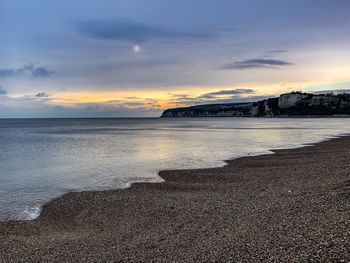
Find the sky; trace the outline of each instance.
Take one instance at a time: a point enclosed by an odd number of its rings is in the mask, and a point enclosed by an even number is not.
[[[254,101],[293,91],[315,92],[322,90],[350,89],[350,18],[350,1],[346,0],[149,0],[62,0],[58,1],[36,0],[0,0],[0,118],[24,117],[158,117],[164,109],[199,104]]]

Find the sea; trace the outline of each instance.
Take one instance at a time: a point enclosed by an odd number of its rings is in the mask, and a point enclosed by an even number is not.
[[[106,119],[0,119],[0,220],[16,219],[31,220],[39,216],[43,204],[68,192],[102,190],[130,187],[135,182],[161,183],[163,179],[157,175],[160,170],[171,169],[183,169],[217,167],[225,165],[225,160],[246,156],[265,154],[271,154],[270,149],[293,148],[311,144],[349,133],[350,118],[110,118]]]

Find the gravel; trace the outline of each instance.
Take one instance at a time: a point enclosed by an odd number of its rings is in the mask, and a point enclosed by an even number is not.
[[[50,202],[44,206],[41,216],[33,221],[12,221],[0,222],[0,262],[350,262],[350,137],[342,137],[310,146],[288,150],[276,150],[275,154],[241,158],[229,161],[225,167],[193,170],[163,171],[159,174],[166,182],[154,184],[138,183],[128,189],[97,192],[69,193]]]

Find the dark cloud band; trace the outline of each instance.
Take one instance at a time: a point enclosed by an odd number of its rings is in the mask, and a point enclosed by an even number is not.
[[[88,21],[82,22],[78,24],[78,28],[79,32],[91,38],[105,40],[114,40],[134,42],[138,43],[158,39],[171,40],[169,39],[180,40],[210,39],[216,36],[211,32],[186,32],[167,29],[160,27],[132,21],[128,20],[119,20],[111,21],[97,20],[92,21]]]
[[[281,68],[279,67],[294,65],[291,63],[283,60],[271,59],[259,58],[255,58],[257,59],[249,59],[241,61],[237,61],[232,63],[225,64],[222,69],[239,69],[239,70],[243,69],[264,68]]]
[[[6,90],[0,86],[0,95],[6,95],[7,94],[7,90]]]
[[[246,94],[252,94],[256,92],[252,89],[235,89],[233,90],[222,90],[215,92],[207,93],[207,95],[229,95]]]
[[[213,92],[205,93],[198,96],[191,96],[187,94],[170,94],[173,98],[171,101],[176,104],[182,105],[184,104],[186,105],[205,104],[222,103],[245,102],[253,100],[251,99],[263,98],[263,96],[250,96],[248,97],[244,95],[250,95],[255,94],[255,90],[251,89],[235,89],[231,90],[221,90]]]
[[[35,97],[40,98],[46,98],[50,96],[50,95],[44,92],[39,92],[41,93],[37,93],[35,96]]]
[[[50,70],[45,67],[37,67],[33,64],[26,64],[19,68],[10,68],[0,69],[0,78],[11,77],[15,77],[28,76],[36,78],[44,77],[48,77],[55,73],[53,72],[55,71]]]

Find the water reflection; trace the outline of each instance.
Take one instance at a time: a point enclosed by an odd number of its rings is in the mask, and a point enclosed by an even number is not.
[[[243,156],[265,153],[270,149],[296,147],[304,144],[313,143],[335,135],[347,133],[349,129],[350,119],[274,119],[252,118],[191,118],[189,119],[88,119],[18,120],[0,120],[0,195],[0,219],[12,217],[21,218],[32,218],[38,211],[37,207],[44,202],[65,192],[126,187],[130,182],[141,181],[156,182],[162,180],[155,174],[160,170],[219,166],[223,164],[222,160]]]

